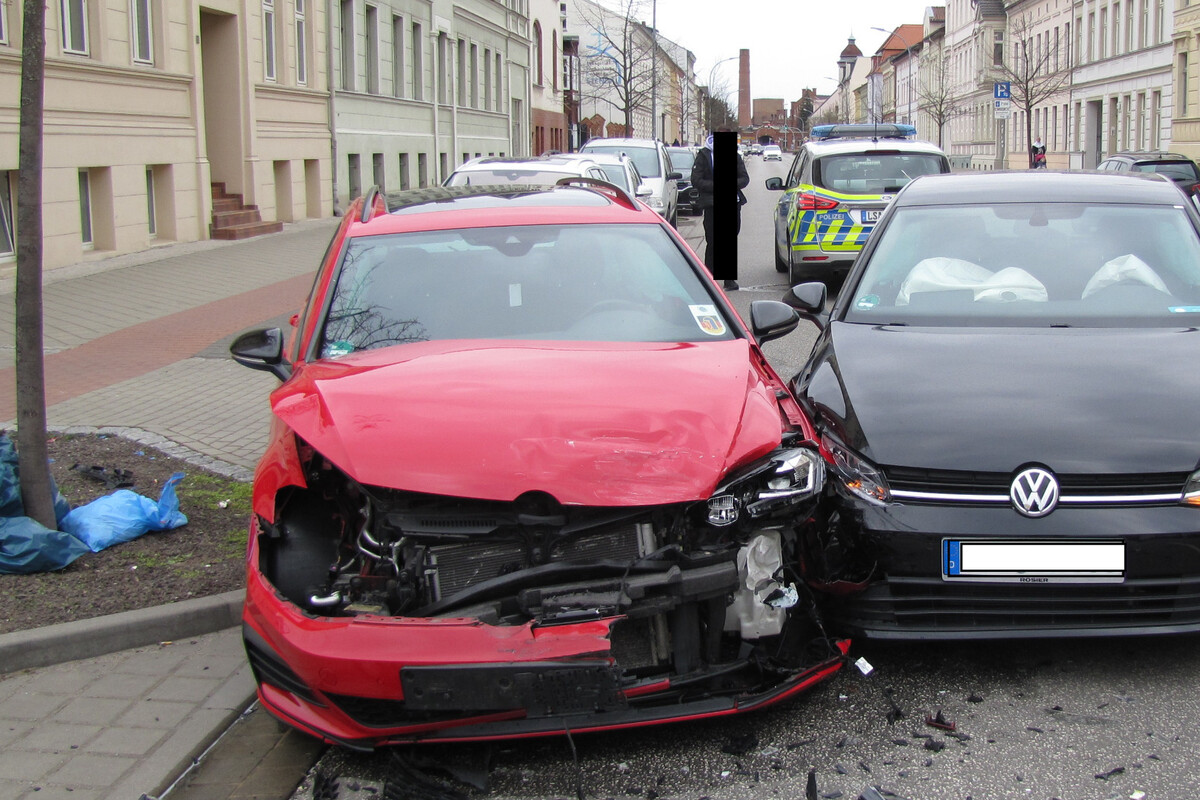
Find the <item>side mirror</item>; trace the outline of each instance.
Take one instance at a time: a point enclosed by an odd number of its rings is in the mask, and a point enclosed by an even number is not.
[[[238,336],[230,346],[231,357],[238,363],[253,369],[270,372],[282,381],[289,379],[292,373],[291,365],[283,359],[283,336],[280,328],[271,328],[248,331]]]
[[[823,314],[827,299],[828,290],[825,284],[821,282],[810,282],[793,286],[783,299],[784,303],[799,312],[803,316],[818,325],[822,324],[819,318]]]
[[[760,344],[786,335],[796,328],[800,319],[800,315],[786,304],[778,301],[753,301],[750,307],[750,322],[752,331]]]
[[[768,190],[776,191],[780,191],[784,189],[783,180],[778,177],[771,177],[766,180],[765,185]]]
[[[676,171],[670,173],[667,177],[668,180],[679,180],[683,177],[681,172]]]
[[[652,188],[644,184],[639,184],[635,194],[638,198],[645,197],[649,197],[654,193]]]

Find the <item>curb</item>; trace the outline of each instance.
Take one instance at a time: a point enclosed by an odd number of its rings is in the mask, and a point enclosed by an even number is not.
[[[211,633],[240,625],[244,591],[236,590],[224,594],[181,601],[164,605],[0,635],[0,674],[98,656],[175,639]]]

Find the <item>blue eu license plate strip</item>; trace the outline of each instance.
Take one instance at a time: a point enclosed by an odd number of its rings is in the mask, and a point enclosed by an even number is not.
[[[1125,546],[1122,540],[1081,540],[1048,539],[1028,540],[989,539],[947,539],[942,540],[942,576],[944,580],[963,580],[993,582],[1058,583],[1102,583],[1123,582],[1125,573]]]

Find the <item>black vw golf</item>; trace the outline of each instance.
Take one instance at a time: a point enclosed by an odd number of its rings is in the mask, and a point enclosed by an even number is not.
[[[801,284],[787,298],[823,328],[810,360],[793,382],[794,392],[815,418],[836,488],[807,551],[806,580],[827,595],[835,620],[856,635],[894,639],[1043,637],[1200,631],[1200,217],[1178,188],[1166,179],[1107,174],[1030,172],[933,175],[912,181],[889,206],[826,318],[822,284]]]

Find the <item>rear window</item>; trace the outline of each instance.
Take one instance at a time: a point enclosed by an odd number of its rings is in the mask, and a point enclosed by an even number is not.
[[[835,154],[827,155],[816,160],[813,168],[813,181],[816,186],[851,194],[879,194],[898,191],[910,181],[922,175],[949,172],[946,158],[936,153],[874,152]]]
[[[1200,180],[1200,176],[1194,163],[1187,161],[1166,161],[1135,164],[1132,169],[1137,172],[1162,174],[1175,181],[1193,181]]]
[[[501,168],[492,170],[475,170],[453,173],[447,182],[446,186],[470,186],[520,184],[553,186],[559,180],[565,177],[577,176],[581,173],[574,171],[555,171],[539,169],[522,169]]]
[[[695,152],[688,149],[667,148],[674,168],[685,173],[691,170],[695,159]]]
[[[655,148],[624,145],[606,145],[589,143],[583,148],[583,152],[606,153],[619,155],[624,154],[632,159],[637,168],[640,175],[644,177],[657,178],[662,177],[657,150]]]

